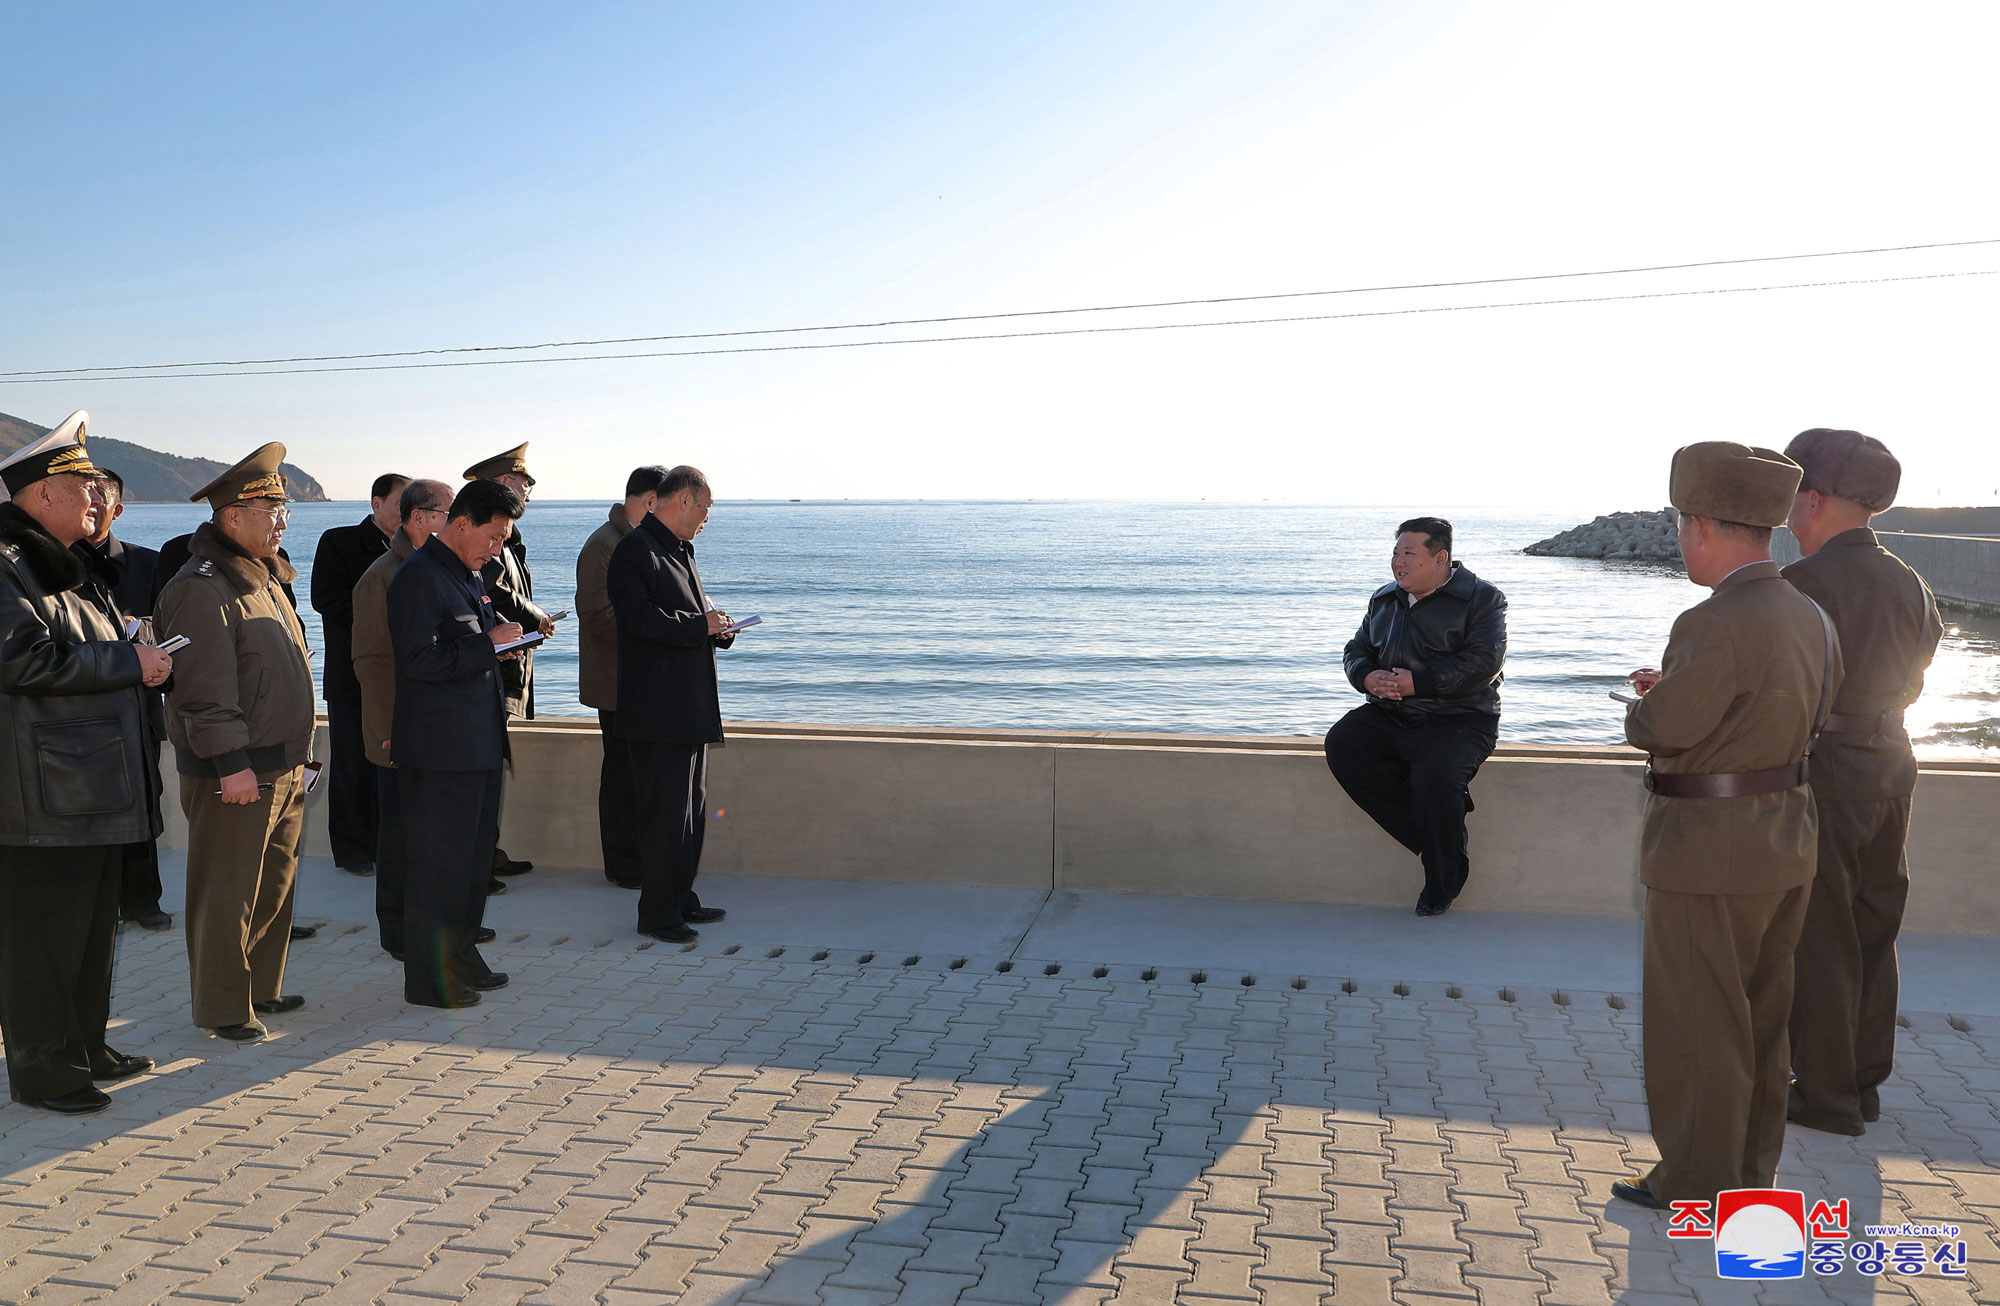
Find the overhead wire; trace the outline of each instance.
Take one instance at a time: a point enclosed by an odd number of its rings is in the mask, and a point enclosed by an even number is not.
[[[1803,260],[1916,252],[2000,244],[2000,238],[1962,240],[1494,277],[1184,299],[814,325],[511,344],[462,346],[358,353],[0,371],[0,381],[23,383],[29,378],[75,377],[104,372],[154,373],[206,368],[274,367],[298,363],[357,362],[470,353],[518,352],[841,331],[879,330],[900,327],[1224,305],[1350,295],[1465,288],[1559,280],[1669,272]],[[1323,315],[1064,331],[984,334],[790,348],[824,348],[1108,332],[1117,330],[1182,328],[1192,326],[1323,320],[1398,314],[1390,312]],[[781,352],[773,349],[707,350],[588,356],[579,359],[666,357],[738,352]],[[1536,302],[1557,303],[1601,302],[1606,298],[1666,297],[1655,295]],[[307,371],[386,370],[390,369],[326,368]],[[1922,276],[1874,280],[1921,280]],[[1778,286],[1749,289],[1783,289],[1799,287]]]
[[[1065,328],[1028,331],[766,345],[531,358],[470,359],[430,362],[385,363],[212,372],[176,371],[83,377],[0,374],[0,384],[45,384],[78,381],[129,381],[272,376],[505,366],[872,348],[891,346],[1128,333],[1377,318],[1532,307],[1625,302],[1940,280],[2000,275],[2000,268],[1806,282],[1645,292],[1611,295],[1397,308],[1342,313]]]

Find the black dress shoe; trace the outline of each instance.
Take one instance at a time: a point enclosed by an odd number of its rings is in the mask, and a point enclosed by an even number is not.
[[[356,863],[358,864],[340,866],[339,870],[358,877],[371,877],[375,875],[376,869],[373,863]]]
[[[489,884],[487,890],[488,896],[496,896],[506,893],[508,887],[504,881],[496,877],[489,877]]]
[[[1419,917],[1433,917],[1444,914],[1449,910],[1449,903],[1441,904],[1429,901],[1421,901],[1416,905],[1415,914]]]
[[[727,914],[725,909],[710,907],[699,907],[694,909],[683,911],[684,921],[691,924],[709,924],[723,920]]]
[[[294,941],[310,939],[317,935],[317,927],[293,925],[290,929],[290,938]]]
[[[475,944],[482,944],[494,941],[497,937],[497,933],[494,929],[487,927],[481,927],[476,931],[474,939]]]
[[[1649,1210],[1662,1211],[1667,1209],[1666,1204],[1660,1201],[1643,1181],[1614,1181],[1611,1187],[1612,1195],[1616,1198]]]
[[[534,868],[534,863],[523,860],[510,859],[497,862],[492,869],[492,873],[497,876],[515,876],[531,872]]]
[[[479,993],[467,989],[444,1001],[422,1001],[405,998],[411,1005],[415,1005],[443,1009],[459,1009],[478,1005],[481,1000]]]
[[[253,1020],[245,1023],[215,1027],[211,1030],[215,1035],[226,1040],[238,1042],[247,1042],[260,1040],[266,1036],[268,1031],[261,1023]]]
[[[282,1014],[296,1010],[306,1005],[303,995],[284,995],[274,1000],[252,1001],[253,1010],[261,1014]]]
[[[109,1107],[112,1099],[100,1090],[90,1087],[56,1097],[39,1100],[22,1099],[25,1105],[67,1115],[79,1115],[95,1113]]]
[[[127,1056],[107,1048],[102,1059],[92,1059],[91,1072],[93,1080],[118,1080],[149,1071],[155,1066],[153,1059],[141,1056]]]
[[[395,960],[402,963],[405,959],[405,949],[385,948],[385,952]]]
[[[640,934],[659,941],[674,943],[683,943],[695,941],[700,937],[697,931],[683,924],[677,927],[670,927],[658,929],[640,929]]]
[[[163,930],[171,927],[173,918],[155,905],[149,908],[124,915],[123,919],[154,931]]]
[[[508,973],[494,972],[482,978],[477,978],[466,981],[471,989],[481,992],[495,990],[507,986],[509,982]]]
[[[626,880],[607,875],[606,878],[608,882],[622,889],[631,890],[643,890],[643,880]]]

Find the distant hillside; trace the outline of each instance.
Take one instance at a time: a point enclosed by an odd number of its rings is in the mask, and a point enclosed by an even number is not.
[[[230,465],[210,459],[174,455],[116,439],[91,436],[86,442],[97,465],[116,471],[125,482],[127,502],[183,502]],[[0,412],[0,460],[47,433],[51,429]],[[286,462],[281,468],[293,499],[323,502],[328,498],[319,483],[297,466]]]

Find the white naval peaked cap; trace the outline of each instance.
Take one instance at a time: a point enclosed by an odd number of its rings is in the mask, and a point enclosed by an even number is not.
[[[38,481],[54,475],[69,473],[91,476],[99,474],[85,447],[89,417],[86,411],[79,409],[46,434],[0,462],[0,475],[10,496]]]

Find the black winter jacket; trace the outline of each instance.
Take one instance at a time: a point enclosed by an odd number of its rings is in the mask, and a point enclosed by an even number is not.
[[[520,624],[526,633],[534,633],[548,614],[533,602],[532,574],[528,566],[525,543],[517,523],[500,554],[482,568],[482,578],[500,621]],[[535,715],[533,684],[534,651],[524,649],[520,658],[500,664],[500,675],[506,691],[507,710],[510,715],[533,719]]]
[[[1345,647],[1345,669],[1352,686],[1365,693],[1363,681],[1370,672],[1402,668],[1411,671],[1416,696],[1400,700],[1370,699],[1377,706],[1406,722],[1415,723],[1445,715],[1476,713],[1498,716],[1506,646],[1506,598],[1500,591],[1454,561],[1450,578],[1443,587],[1413,604],[1393,580],[1374,592],[1357,634]]]
[[[707,629],[708,602],[701,585],[692,544],[678,539],[650,513],[614,547],[608,569],[607,588],[617,627],[618,689],[613,734],[623,739],[685,745],[720,743],[723,737],[714,649],[728,647],[734,640],[711,637]]]
[[[14,503],[0,504],[0,845],[56,847],[113,845],[143,841],[160,833],[147,801],[154,780],[142,741],[142,667],[111,606],[83,563]]]
[[[502,622],[480,576],[470,571],[442,540],[433,537],[401,563],[387,592],[387,618],[395,666],[395,690],[391,733],[393,762],[400,769],[451,771],[498,771],[507,758],[506,717],[499,659],[488,631]]]

